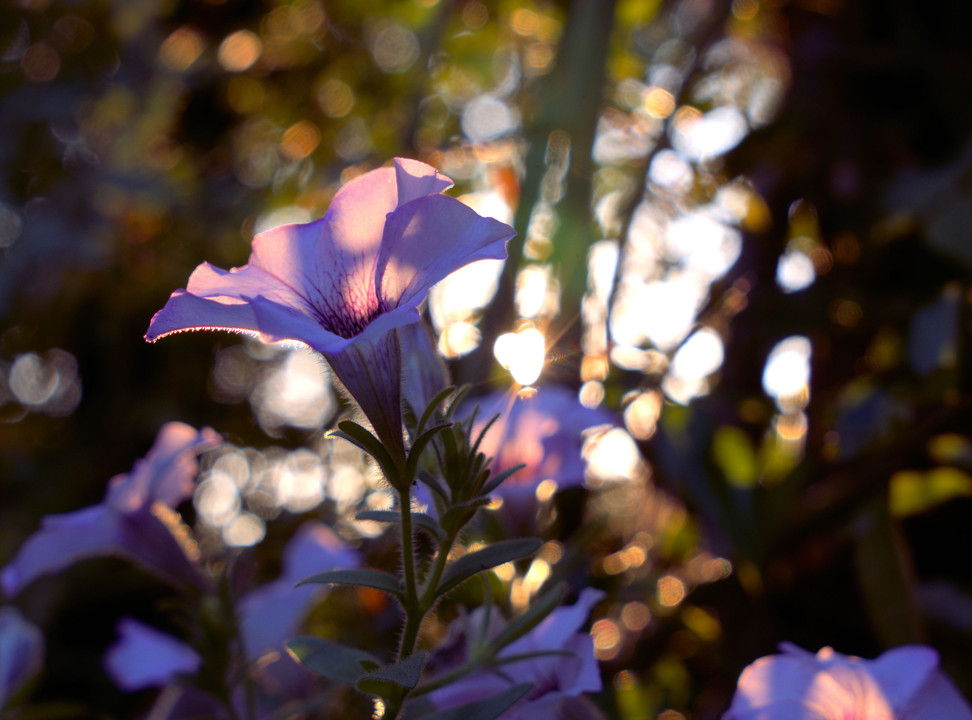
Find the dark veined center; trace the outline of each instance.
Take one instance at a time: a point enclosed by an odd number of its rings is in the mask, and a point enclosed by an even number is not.
[[[346,280],[340,283],[340,298],[336,293],[331,296],[324,295],[314,284],[309,283],[307,288],[313,292],[313,297],[307,298],[312,313],[319,324],[328,331],[347,339],[353,338],[362,332],[382,311],[378,298],[372,293],[357,287]]]

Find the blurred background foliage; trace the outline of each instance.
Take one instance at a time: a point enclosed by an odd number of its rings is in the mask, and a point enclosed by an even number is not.
[[[572,385],[584,404],[618,410],[624,425],[590,448],[591,473],[585,490],[543,491],[539,533],[548,542],[526,574],[499,576],[520,608],[550,575],[573,575],[610,591],[591,625],[607,688],[597,702],[611,718],[716,718],[725,709],[740,668],[782,640],[869,656],[900,642],[931,642],[966,695],[972,692],[969,652],[972,635],[972,439],[970,435],[969,276],[972,265],[972,67],[961,3],[822,0],[14,0],[0,5],[0,558],[6,562],[43,515],[97,503],[109,477],[127,470],[167,419],[214,426],[228,441],[207,463],[193,509],[202,539],[269,557],[302,512],[324,516],[350,539],[377,534],[350,521],[354,509],[387,501],[355,454],[320,437],[341,407],[322,368],[307,354],[223,336],[181,336],[151,347],[140,339],[151,316],[203,259],[225,268],[245,264],[254,231],[321,216],[340,183],[397,155],[422,158],[453,178],[464,201],[517,227],[506,267],[487,262],[442,284],[430,298],[429,313],[456,378],[484,390],[512,384],[492,351],[501,334],[532,326],[547,338],[542,381]],[[69,716],[128,717],[147,701],[115,692],[99,668],[121,609],[152,619],[164,588],[120,562],[101,561],[40,584],[16,602],[48,632],[48,669],[36,696]],[[373,600],[350,613],[382,613]]]

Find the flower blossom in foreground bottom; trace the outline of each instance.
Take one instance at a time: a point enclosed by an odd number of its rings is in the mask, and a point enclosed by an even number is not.
[[[729,711],[724,716],[724,720],[972,720],[972,710],[953,684],[938,668],[938,653],[930,647],[917,645],[896,647],[871,660],[843,655],[826,646],[815,655],[789,643],[780,645],[782,654],[760,658],[742,671]]]
[[[43,666],[44,652],[44,638],[40,629],[23,618],[19,610],[12,606],[2,606],[0,610],[0,715],[3,715],[9,701],[30,681],[39,673]]]
[[[487,698],[522,682],[532,683],[533,687],[523,699],[502,715],[502,720],[597,720],[604,716],[581,697],[583,693],[601,691],[602,684],[591,635],[580,630],[591,611],[606,595],[601,591],[586,587],[574,605],[557,608],[534,629],[502,650],[498,656],[499,660],[521,655],[530,656],[520,660],[477,671],[431,693],[429,698],[437,708],[447,708]],[[447,642],[433,658],[432,666],[450,669],[462,664],[470,652],[472,639],[467,635],[467,629],[475,632],[482,624],[482,608],[478,608],[462,623],[457,623]]]
[[[197,469],[196,455],[219,444],[221,437],[211,429],[198,430],[182,422],[169,422],[160,429],[146,457],[136,462],[131,472],[112,478],[102,503],[68,513],[44,516],[39,529],[24,542],[14,560],[2,569],[0,583],[7,596],[13,596],[38,577],[61,570],[82,559],[112,555],[126,557],[169,580],[194,584],[202,584],[202,577],[186,554],[184,547],[173,533],[167,516],[173,508],[193,494]]]
[[[254,684],[259,718],[269,717],[286,701],[302,702],[312,691],[309,672],[283,652],[284,643],[295,634],[301,621],[323,592],[322,587],[311,585],[294,588],[295,583],[313,573],[330,569],[356,567],[361,563],[360,553],[348,546],[327,526],[313,521],[301,526],[287,544],[283,554],[283,568],[279,579],[248,591],[239,598],[236,608],[242,654],[233,670],[245,669]],[[130,618],[123,618],[118,624],[118,641],[109,648],[104,659],[105,670],[117,686],[126,691],[136,691],[151,687],[168,686],[160,695],[150,716],[162,720],[181,720],[200,717],[225,718],[232,715],[216,698],[201,689],[179,681],[197,672],[204,659],[185,642]],[[246,693],[238,686],[231,700],[241,716],[245,716]]]
[[[393,166],[370,171],[339,189],[323,219],[307,224],[283,226],[255,235],[248,265],[227,271],[203,262],[191,275],[185,289],[176,290],[151,322],[145,338],[150,341],[183,330],[223,330],[256,333],[266,341],[299,340],[321,353],[367,417],[383,442],[400,455],[404,454],[401,419],[401,362],[394,329],[419,321],[418,309],[432,285],[471,261],[488,258],[505,259],[505,244],[515,233],[508,225],[483,217],[459,201],[440,193],[453,184],[426,163],[396,158]]]

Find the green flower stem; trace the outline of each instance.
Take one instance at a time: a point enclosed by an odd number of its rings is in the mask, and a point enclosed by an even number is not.
[[[435,593],[442,575],[445,570],[451,548],[459,531],[452,531],[440,545],[438,554],[431,572],[426,581],[421,600],[421,606],[423,613],[428,611],[434,603],[435,599]]]
[[[419,602],[415,569],[414,541],[412,524],[409,488],[406,484],[405,489],[400,491],[400,503],[402,538],[402,549],[403,569],[405,585],[405,601],[406,623],[399,651],[399,659],[405,658],[413,652],[419,629],[424,613]]]

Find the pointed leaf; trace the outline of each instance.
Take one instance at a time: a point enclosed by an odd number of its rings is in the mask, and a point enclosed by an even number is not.
[[[289,653],[311,671],[333,680],[354,686],[360,678],[380,666],[379,661],[367,652],[353,648],[349,648],[321,638],[306,636],[300,636],[288,641],[286,645]]]
[[[448,567],[444,574],[435,595],[441,596],[469,578],[478,573],[505,563],[532,555],[541,547],[542,543],[538,538],[522,538],[498,542],[464,556]]]
[[[418,462],[425,447],[432,438],[444,429],[452,426],[448,423],[435,426],[426,431],[416,439],[409,453],[406,465],[406,477],[414,477],[417,468]]]
[[[308,584],[333,584],[368,587],[380,590],[398,597],[402,597],[402,590],[398,578],[386,572],[370,569],[339,569],[316,574],[298,581],[295,586],[300,586]]]
[[[424,430],[425,426],[432,415],[439,406],[452,392],[456,390],[455,386],[448,386],[435,395],[435,396],[428,405],[419,421],[417,431],[420,435]]]
[[[522,683],[514,686],[502,692],[485,699],[441,710],[424,716],[421,720],[494,720],[500,716],[528,693],[533,687],[532,683]]]
[[[378,438],[361,425],[352,421],[343,421],[338,424],[339,430],[328,433],[348,440],[372,456],[378,463],[389,482],[396,477],[396,466],[390,454]]]
[[[470,391],[471,386],[467,384],[458,388],[452,398],[448,408],[445,411],[445,416],[448,420],[453,415]]]
[[[558,584],[538,598],[534,602],[527,611],[510,621],[489,643],[491,654],[495,655],[503,648],[524,635],[535,627],[547,617],[561,603],[566,587],[563,582]]]
[[[400,523],[401,519],[400,514],[396,511],[374,510],[372,511],[364,511],[355,515],[356,520],[390,523]],[[413,512],[412,517],[413,523],[418,527],[438,538],[441,534],[441,528],[439,523],[431,516],[425,513]]]
[[[494,490],[503,482],[516,472],[526,467],[526,464],[520,464],[494,475],[486,482],[481,491],[485,496]]]
[[[404,687],[410,690],[416,687],[423,671],[428,655],[425,651],[419,651],[398,662],[383,666],[360,678],[357,684],[359,690],[384,697],[398,691],[392,686]]]
[[[490,499],[486,497],[478,497],[471,500],[451,507],[446,512],[442,519],[441,525],[445,528],[455,528],[456,524],[460,528],[470,519],[478,508],[488,505],[490,503]]]

